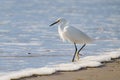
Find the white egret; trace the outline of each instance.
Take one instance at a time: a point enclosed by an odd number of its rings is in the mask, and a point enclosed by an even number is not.
[[[72,62],[77,61],[74,59],[78,58],[76,59],[79,60],[79,55],[81,54],[79,54],[81,50],[85,47],[86,43],[88,43],[92,42],[92,39],[87,35],[78,29],[74,27],[68,25],[68,22],[63,18],[61,18],[59,19],[50,25],[50,26],[54,26],[52,25],[59,23],[58,30],[60,36],[63,41],[66,41],[64,40],[74,43],[75,48],[75,52],[73,57]],[[83,45],[78,51],[77,46],[77,45],[75,44],[83,44]]]

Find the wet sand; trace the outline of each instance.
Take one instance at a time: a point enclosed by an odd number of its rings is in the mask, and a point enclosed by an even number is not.
[[[44,76],[34,76],[25,78],[17,79],[18,80],[120,80],[120,59],[114,59],[114,60],[109,62],[105,62],[103,63],[104,65],[100,67],[94,68],[86,68],[81,70],[70,72],[56,72],[55,74]]]

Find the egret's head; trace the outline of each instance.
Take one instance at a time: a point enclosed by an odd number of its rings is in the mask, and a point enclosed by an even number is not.
[[[67,21],[63,18],[60,18],[58,19],[53,23],[49,26],[52,26],[58,23],[65,23]]]

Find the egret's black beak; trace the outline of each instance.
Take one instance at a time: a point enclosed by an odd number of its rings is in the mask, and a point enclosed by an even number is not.
[[[58,23],[60,20],[59,20],[55,22],[50,25],[51,26],[52,26]]]

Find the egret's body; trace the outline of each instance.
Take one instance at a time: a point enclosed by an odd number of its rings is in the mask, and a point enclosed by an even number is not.
[[[50,25],[51,26],[57,23],[61,23],[60,24],[58,27],[58,31],[60,36],[63,41],[68,41],[74,43],[75,47],[75,53],[72,60],[74,63],[76,56],[78,60],[79,58],[79,53],[86,44],[87,43],[93,42],[92,41],[92,39],[84,33],[78,29],[74,27],[68,25],[68,23],[65,19],[61,18],[63,19],[58,19],[57,21]],[[77,48],[76,44],[84,44],[81,49],[77,50]]]

